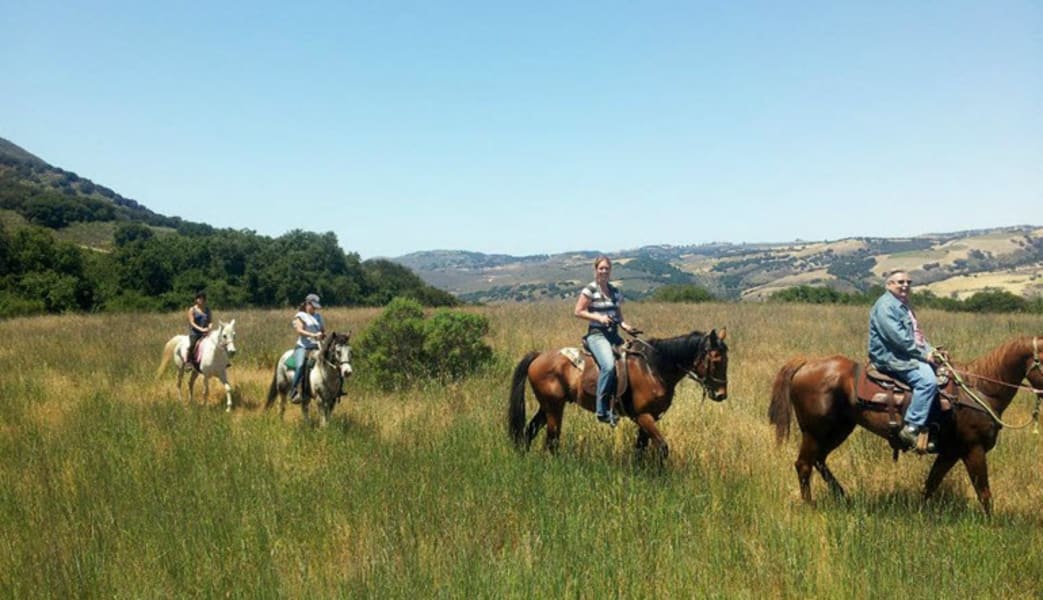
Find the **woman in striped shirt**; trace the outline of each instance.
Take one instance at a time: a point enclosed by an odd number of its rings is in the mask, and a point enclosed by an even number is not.
[[[596,413],[599,421],[615,427],[616,417],[609,409],[610,395],[614,393],[616,382],[613,346],[621,345],[623,341],[618,332],[619,327],[632,334],[635,330],[625,322],[621,311],[622,295],[619,289],[610,283],[612,262],[607,256],[601,255],[594,262],[595,280],[583,288],[575,306],[574,315],[589,322],[588,331],[585,337],[588,346],[600,370],[597,383]]]

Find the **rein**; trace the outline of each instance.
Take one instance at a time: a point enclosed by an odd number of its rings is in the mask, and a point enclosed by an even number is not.
[[[966,371],[957,370],[945,357],[941,355],[941,362],[950,369],[958,386],[966,392],[968,396],[1000,426],[1016,430],[1025,428],[1030,424],[1034,424],[1033,433],[1039,435],[1039,421],[1040,407],[1043,402],[1043,390],[1039,390],[1030,385],[1026,386],[1018,384],[1012,384],[986,377]],[[1036,401],[1032,414],[1026,422],[1018,425],[1012,425],[1004,422],[989,404],[980,398],[968,384],[962,379],[961,374],[967,375],[1017,390],[1028,390],[1036,394]],[[1043,371],[1043,364],[1041,364],[1039,347],[1037,338],[1033,336],[1033,363],[1026,373],[1034,369]]]
[[[714,382],[720,383],[720,381],[709,375],[705,377],[700,376],[697,372],[680,363],[674,363],[674,367],[681,371],[688,377],[701,385],[703,394],[704,401],[710,392],[710,385]],[[706,363],[704,370],[709,372],[709,352],[702,349],[700,341],[700,349],[695,363],[702,361]],[[652,351],[657,352],[656,348],[649,342],[637,335],[626,332],[626,333]]]

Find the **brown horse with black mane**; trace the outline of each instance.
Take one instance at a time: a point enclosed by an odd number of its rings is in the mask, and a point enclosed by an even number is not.
[[[722,401],[727,397],[727,347],[725,343],[726,329],[718,333],[715,329],[707,334],[697,331],[667,339],[635,340],[629,344],[634,350],[626,352],[626,371],[623,377],[628,383],[618,401],[623,414],[633,420],[639,427],[635,448],[642,451],[653,439],[662,459],[668,455],[668,446],[655,422],[671,407],[676,384],[687,375],[698,381],[711,400]],[[542,427],[548,427],[544,446],[551,451],[556,451],[560,435],[566,402],[573,402],[589,411],[595,411],[595,398],[591,386],[590,373],[598,368],[589,355],[583,357],[583,368],[579,367],[561,349],[541,352],[531,352],[521,359],[514,372],[508,411],[508,429],[511,437],[520,448],[527,449]],[[526,378],[535,393],[539,408],[526,427],[525,394]]]
[[[986,453],[995,446],[1002,425],[1001,416],[1026,378],[1037,395],[1043,394],[1043,368],[1040,363],[1040,350],[1043,340],[1032,337],[1018,337],[999,346],[991,352],[955,370],[965,382],[954,401],[952,410],[945,413],[934,441],[938,453],[925,483],[924,499],[931,496],[958,459],[962,461],[986,514],[991,513],[991,492],[989,488]],[[825,463],[829,453],[843,443],[858,424],[885,439],[891,436],[890,418],[886,411],[875,410],[855,397],[856,364],[842,355],[819,359],[794,358],[787,362],[775,377],[769,411],[769,421],[775,425],[777,442],[781,444],[790,432],[791,414],[795,412],[803,437],[795,465],[803,500],[811,502],[810,480],[813,468],[817,469],[834,494],[843,497],[845,492]]]

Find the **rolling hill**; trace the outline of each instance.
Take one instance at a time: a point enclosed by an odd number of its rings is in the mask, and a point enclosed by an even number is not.
[[[631,298],[639,298],[666,284],[695,284],[722,298],[761,300],[780,290],[800,285],[827,286],[842,292],[864,291],[879,282],[885,273],[899,268],[910,272],[921,287],[940,296],[962,298],[987,289],[1000,289],[1029,298],[1043,294],[1043,226],[1020,225],[1001,228],[930,234],[908,238],[851,238],[829,241],[752,244],[712,244],[685,246],[649,246],[610,253],[616,263],[613,274]],[[394,259],[420,275],[426,281],[465,300],[486,302],[525,301],[574,297],[577,287],[591,279],[591,262],[598,253],[591,251],[517,257],[444,250],[414,253]]]

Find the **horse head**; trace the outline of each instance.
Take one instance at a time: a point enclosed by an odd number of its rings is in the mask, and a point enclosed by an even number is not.
[[[236,332],[235,331],[235,318],[230,323],[220,322],[216,331],[217,339],[217,345],[224,348],[229,357],[233,356],[236,352],[235,341]]]
[[[1041,353],[1043,353],[1043,338],[1034,336],[1032,339],[1032,353],[1031,360],[1028,364],[1025,376],[1032,388],[1034,389],[1037,396],[1043,398],[1043,362],[1041,362]]]
[[[349,344],[350,336],[350,332],[346,334],[339,334],[334,332],[324,340],[321,349],[322,358],[333,367],[337,369],[341,378],[347,378],[354,372],[350,363],[351,359],[351,348]]]
[[[727,328],[722,328],[720,332],[715,329],[703,337],[701,350],[697,356],[694,371],[699,376],[699,380],[708,396],[713,400],[720,402],[727,398],[727,383],[728,350],[725,340],[727,333]]]

